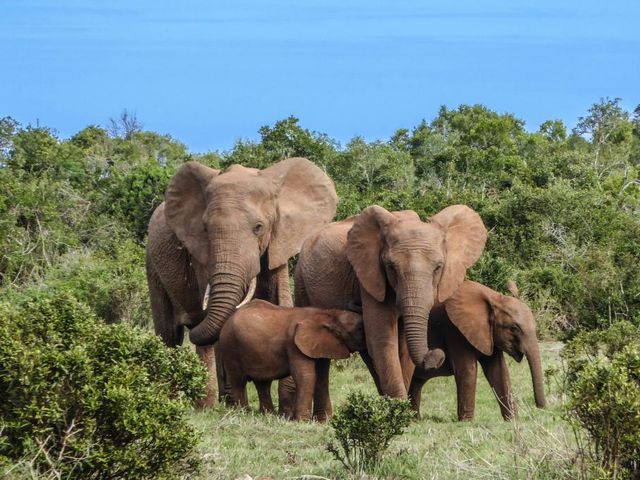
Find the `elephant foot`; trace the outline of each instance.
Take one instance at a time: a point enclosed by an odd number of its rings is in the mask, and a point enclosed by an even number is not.
[[[207,392],[206,396],[195,401],[195,408],[198,410],[203,410],[215,406],[216,404],[217,395],[213,392]]]
[[[322,412],[318,412],[313,414],[313,420],[321,423],[325,422],[329,419],[331,415],[324,411]]]
[[[440,367],[443,363],[445,359],[445,352],[441,349],[437,348],[428,351],[424,358],[422,366],[424,370],[436,369]]]

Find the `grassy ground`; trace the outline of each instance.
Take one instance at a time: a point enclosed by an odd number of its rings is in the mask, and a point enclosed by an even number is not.
[[[509,358],[509,367],[520,414],[517,421],[503,422],[493,394],[484,377],[479,373],[475,420],[471,422],[456,422],[455,386],[453,377],[433,379],[425,385],[422,408],[423,418],[414,422],[404,434],[393,442],[385,461],[369,478],[454,479],[489,479],[572,478],[571,461],[573,457],[573,435],[569,426],[562,420],[557,385],[547,385],[548,409],[542,410],[535,409],[529,371],[525,360],[519,365]],[[263,416],[256,412],[257,402],[254,388],[249,385],[253,410],[245,412],[220,407],[204,412],[193,412],[192,421],[204,434],[200,447],[203,458],[202,479],[232,479],[248,475],[253,478],[318,478],[351,478],[324,448],[332,436],[329,424],[287,422],[275,416]],[[338,408],[350,391],[357,390],[374,393],[375,388],[368,372],[359,358],[355,357],[332,368],[331,391],[334,408]],[[546,343],[541,346],[544,368],[559,364],[560,343]]]

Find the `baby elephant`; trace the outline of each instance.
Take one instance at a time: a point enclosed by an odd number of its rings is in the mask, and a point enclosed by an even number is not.
[[[508,286],[513,296],[505,296],[481,284],[466,280],[451,297],[431,311],[428,324],[430,348],[442,348],[446,354],[446,361],[440,368],[431,370],[415,370],[409,392],[413,408],[419,413],[422,386],[432,377],[454,375],[457,389],[458,420],[470,420],[474,417],[477,368],[479,362],[489,383],[495,392],[504,419],[512,418],[517,412],[512,399],[510,379],[503,352],[507,353],[519,362],[526,355],[532,377],[535,402],[540,409],[545,406],[542,371],[534,317],[527,305],[518,298],[517,287],[512,283]]]
[[[292,308],[277,306],[262,300],[255,300],[235,312],[225,324],[220,334],[218,348],[226,387],[234,404],[247,407],[246,382],[251,381],[255,382],[260,402],[260,411],[273,412],[273,406],[270,393],[271,382],[291,375],[296,385],[296,390],[293,417],[297,420],[310,420],[312,413],[312,404],[330,405],[328,383],[330,359],[344,359],[349,357],[351,352],[364,350],[365,344],[362,317],[357,313],[341,310],[326,310],[315,308]]]

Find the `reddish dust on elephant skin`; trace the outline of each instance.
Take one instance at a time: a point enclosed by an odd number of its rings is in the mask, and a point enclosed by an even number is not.
[[[289,308],[277,306],[261,300],[254,300],[231,316],[222,329],[218,345],[225,381],[230,390],[232,403],[243,407],[247,406],[246,384],[251,381],[255,383],[260,400],[260,410],[266,412],[273,411],[273,404],[270,395],[270,382],[291,375],[295,384],[295,404],[292,408],[294,419],[307,420],[313,416],[319,420],[325,420],[331,413],[328,384],[330,359],[348,358],[352,352],[364,348],[364,336],[360,314],[339,310],[327,310],[315,308]]]
[[[446,352],[446,360],[440,368],[432,370],[416,369],[411,382],[410,395],[414,409],[419,412],[422,388],[425,382],[434,377],[454,375],[456,380],[459,420],[468,420],[474,417],[477,369],[478,362],[496,395],[503,418],[508,419],[513,418],[517,412],[511,391],[511,383],[503,352],[509,354],[518,362],[526,356],[530,368],[536,405],[542,409],[545,405],[541,363],[534,318],[528,306],[518,298],[503,295],[481,284],[466,280],[458,289],[454,295],[432,310],[429,325],[430,347],[441,347]],[[511,286],[510,291],[517,293],[517,287]]]

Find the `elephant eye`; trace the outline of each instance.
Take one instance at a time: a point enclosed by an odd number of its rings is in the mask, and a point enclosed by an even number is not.
[[[510,329],[512,332],[512,333],[516,334],[520,332],[521,330],[519,326],[514,324],[514,325],[511,326]]]
[[[257,222],[253,229],[253,233],[256,235],[259,235],[262,231],[264,226],[263,225],[261,222]]]

